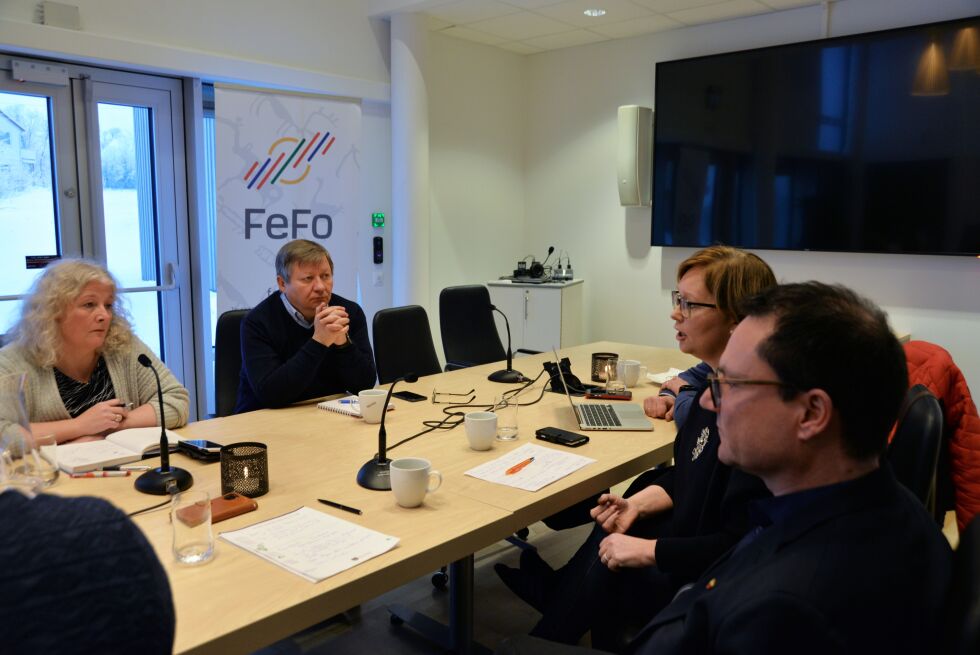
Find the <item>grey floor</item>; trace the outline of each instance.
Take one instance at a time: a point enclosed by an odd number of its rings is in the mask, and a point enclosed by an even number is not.
[[[439,621],[448,621],[449,590],[436,590],[430,582],[430,573],[361,606],[359,613],[351,613],[345,618],[332,620],[259,651],[255,655],[349,655],[368,653],[381,653],[397,655],[440,653],[441,649],[424,641],[406,627],[394,627],[390,623],[386,606],[394,603],[406,605]],[[474,632],[476,641],[492,650],[504,637],[528,632],[539,619],[538,613],[513,595],[502,583],[493,570],[493,563],[500,562],[513,566],[518,564],[519,550],[504,541],[477,552],[475,559],[474,582]],[[531,526],[528,540],[536,546],[544,559],[554,566],[564,564],[588,535],[592,525],[556,532],[538,523]]]

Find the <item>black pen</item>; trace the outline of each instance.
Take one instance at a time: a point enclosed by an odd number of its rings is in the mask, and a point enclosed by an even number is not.
[[[362,511],[358,509],[348,506],[332,501],[324,499],[318,499],[318,502],[332,507],[358,515],[362,515]]]

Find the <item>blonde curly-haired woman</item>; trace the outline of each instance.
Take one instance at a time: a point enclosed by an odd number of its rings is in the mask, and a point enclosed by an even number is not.
[[[96,439],[121,429],[160,425],[160,420],[153,372],[138,363],[137,356],[146,353],[160,374],[167,427],[179,427],[187,422],[189,405],[188,392],[145,344],[134,335],[117,298],[115,280],[99,263],[83,260],[64,260],[50,265],[38,279],[24,302],[20,319],[12,332],[12,342],[0,351],[0,375],[27,373],[26,405],[33,434],[54,434],[59,442]],[[0,424],[10,419],[0,415]]]

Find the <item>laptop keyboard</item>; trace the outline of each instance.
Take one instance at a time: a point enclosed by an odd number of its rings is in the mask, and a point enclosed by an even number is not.
[[[610,404],[579,404],[578,406],[583,422],[587,425],[597,427],[617,427],[622,425],[617,415]]]

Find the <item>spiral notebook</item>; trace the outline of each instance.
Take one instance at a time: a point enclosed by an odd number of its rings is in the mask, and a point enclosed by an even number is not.
[[[362,418],[358,397],[355,395],[350,395],[340,398],[317,403],[318,408],[358,418]],[[389,403],[387,410],[390,411],[394,409],[394,403]]]

